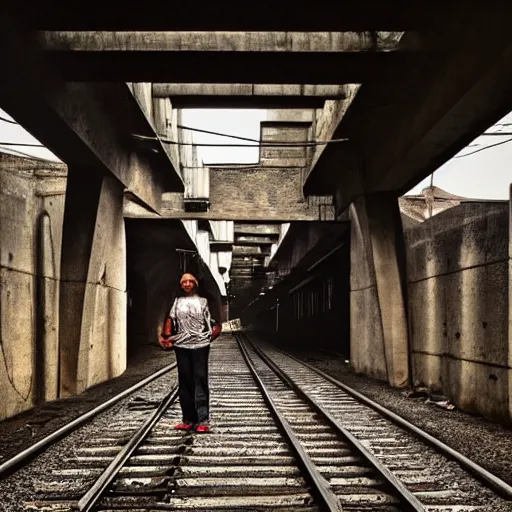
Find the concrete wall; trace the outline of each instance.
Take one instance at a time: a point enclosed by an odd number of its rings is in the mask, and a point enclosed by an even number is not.
[[[264,168],[250,169],[246,168],[242,170],[235,168],[212,168],[210,172],[210,208],[208,212],[202,213],[184,213],[183,195],[176,193],[164,194],[163,216],[179,218],[199,218],[225,220],[308,220],[333,219],[333,210],[331,205],[325,205],[326,199],[313,198],[309,200],[304,197],[302,191],[302,168]]]
[[[415,385],[425,385],[445,393],[459,408],[495,419],[506,420],[511,418],[511,363],[509,328],[509,295],[510,279],[508,206],[506,202],[484,203],[464,203],[406,230],[409,291],[409,307],[413,380]]]
[[[122,186],[113,178],[77,173],[84,181],[70,186],[70,171],[66,166],[0,154],[0,270],[1,288],[0,311],[1,316],[0,367],[0,420],[15,415],[42,402],[79,393],[91,386],[121,374],[126,366],[126,264]]]
[[[1,288],[0,311],[1,316],[0,333],[0,420],[30,408],[39,401],[55,399],[58,395],[59,345],[58,341],[60,260],[66,174],[65,166],[0,154],[0,270]]]

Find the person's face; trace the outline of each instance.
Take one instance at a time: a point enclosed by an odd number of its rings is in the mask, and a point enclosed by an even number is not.
[[[193,280],[187,278],[181,282],[181,287],[186,293],[189,293],[193,291],[195,286],[195,282]]]

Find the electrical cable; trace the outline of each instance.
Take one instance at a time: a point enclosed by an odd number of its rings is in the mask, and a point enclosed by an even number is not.
[[[485,146],[466,154],[456,156],[453,158],[461,158],[476,154],[482,151],[511,142],[512,142],[512,138],[507,139],[507,140],[496,143],[486,146]]]
[[[19,123],[15,122],[17,121],[10,120],[1,116],[0,117],[0,121],[6,122],[7,123],[14,124],[18,125]]]
[[[39,143],[37,144],[25,143],[5,142],[1,141],[3,142],[0,142],[0,145],[7,146],[15,146],[34,147],[45,147],[44,145]]]
[[[11,154],[28,158],[42,162],[47,163],[57,164],[61,164],[62,162],[35,156],[31,154],[13,149],[12,148],[4,147],[0,146],[0,152],[2,152],[1,150],[7,151],[9,153],[2,153],[5,154]]]
[[[298,148],[305,147],[314,147],[322,145],[326,145],[332,142],[345,142],[349,139],[336,139],[331,141],[313,142],[315,141],[294,143],[290,142],[262,142],[255,144],[230,144],[208,143],[193,143],[173,141],[173,140],[148,136],[133,134],[132,137],[142,140],[151,140],[155,141],[159,140],[166,143],[181,146],[212,147],[245,147],[249,148],[254,147],[256,148],[261,147],[294,147]]]
[[[182,125],[177,125],[178,128],[184,129],[197,132],[219,136],[252,142],[255,142],[259,144],[263,144],[260,140],[249,138],[228,134],[190,127]],[[348,138],[344,138],[340,139],[332,139],[328,141],[299,141],[295,142],[285,141],[275,141],[271,143],[288,144],[292,144],[299,145],[316,143],[317,144],[325,144],[333,142],[343,142],[348,141]]]
[[[177,125],[177,128],[208,134],[213,135],[236,139],[250,142],[254,142],[259,143],[260,141],[256,139],[243,137],[239,136],[210,131],[202,129],[194,128],[182,125]]]

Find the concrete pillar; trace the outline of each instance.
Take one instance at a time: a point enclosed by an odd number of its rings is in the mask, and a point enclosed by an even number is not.
[[[120,375],[126,368],[126,277],[125,236],[123,214],[123,187],[113,177],[101,175],[93,170],[74,166],[69,168],[65,207],[62,244],[60,322],[59,336],[60,344],[60,396],[76,394],[95,384]]]
[[[397,387],[407,386],[409,379],[409,348],[406,303],[404,299],[405,267],[405,253],[400,215],[396,196],[384,193],[360,196],[350,207],[350,217],[352,222],[351,241],[351,270],[350,285],[351,359],[356,371],[364,373],[386,381],[391,385]]]
[[[59,268],[55,256],[55,244],[58,232],[55,228],[56,218],[52,219],[51,210],[45,209],[38,218],[37,225],[37,239],[38,245],[36,255],[37,271],[36,294],[36,357],[38,361],[36,379],[37,386],[35,390],[37,394],[36,402],[55,400],[59,395],[59,351],[58,328],[59,300]],[[61,225],[62,215],[57,221]]]

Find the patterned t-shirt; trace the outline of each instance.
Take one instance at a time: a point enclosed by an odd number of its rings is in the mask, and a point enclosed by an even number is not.
[[[185,296],[176,298],[169,314],[173,322],[177,327],[177,334],[171,337],[173,343],[176,347],[193,349],[202,348],[208,346],[211,342],[212,329],[211,324],[211,317],[207,299],[199,296]]]

